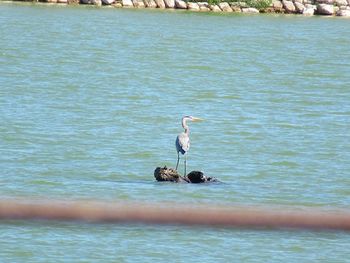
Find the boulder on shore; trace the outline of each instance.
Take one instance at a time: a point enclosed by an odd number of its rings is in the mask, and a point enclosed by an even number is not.
[[[345,10],[340,10],[337,12],[337,16],[339,16],[350,17],[350,10],[344,9]]]
[[[181,0],[175,0],[175,7],[178,9],[187,9],[187,5],[185,1]]]
[[[315,3],[318,4],[324,4],[333,5],[334,1],[335,0],[315,0]]]
[[[277,12],[283,12],[284,10],[283,5],[281,1],[276,0],[272,2],[272,5],[273,9]]]
[[[296,2],[294,4],[297,12],[301,14],[302,14],[305,8],[305,7],[302,3]]]
[[[210,10],[214,12],[221,12],[222,11],[219,6],[214,4],[215,5],[209,5]]]
[[[122,0],[122,6],[125,7],[133,7],[133,4],[131,0]]]
[[[200,9],[198,4],[194,2],[188,2],[187,4],[187,8],[192,11],[199,11]]]
[[[239,13],[242,12],[241,8],[238,6],[231,6],[233,12]]]
[[[102,4],[106,5],[110,5],[114,3],[116,1],[114,0],[102,0]]]
[[[164,1],[166,8],[174,8],[175,6],[175,0],[164,0]]]
[[[161,9],[165,8],[165,4],[163,0],[154,0],[158,8],[163,8]]]
[[[296,9],[294,3],[291,1],[283,0],[282,2],[283,6],[287,13],[295,13],[296,11]]]
[[[315,9],[312,7],[306,7],[303,11],[303,13],[302,14],[306,16],[310,16],[314,15]]]
[[[318,5],[317,6],[317,14],[324,15],[333,15],[334,13],[334,7],[333,5],[325,4],[320,4]]]
[[[157,6],[156,2],[153,0],[144,0],[144,5],[148,8],[156,8]]]
[[[336,5],[340,7],[341,6],[347,6],[348,5],[347,0],[335,0],[334,3]]]
[[[135,8],[144,8],[145,6],[143,1],[141,0],[132,0],[132,2]]]
[[[230,6],[227,2],[222,2],[218,4],[221,10],[225,12],[233,12],[232,8]]]
[[[100,6],[102,5],[102,1],[100,0],[80,0],[80,3],[85,4]]]
[[[200,11],[210,11],[209,4],[206,2],[197,2],[197,3],[199,7]]]
[[[258,12],[260,11],[255,8],[242,8],[242,12],[245,13],[260,13]]]

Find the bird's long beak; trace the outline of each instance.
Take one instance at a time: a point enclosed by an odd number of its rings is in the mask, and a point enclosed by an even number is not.
[[[192,121],[196,122],[197,121],[202,121],[205,120],[200,118],[194,117],[192,117]]]

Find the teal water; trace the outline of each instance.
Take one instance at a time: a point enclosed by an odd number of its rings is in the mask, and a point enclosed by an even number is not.
[[[288,205],[292,207],[350,208],[350,88],[350,34],[349,20],[332,18],[266,15],[223,15],[175,11],[143,10],[0,3],[0,198],[12,198],[121,201],[126,200],[177,203],[217,203],[229,205]],[[294,262],[349,262],[350,235],[342,232],[265,231],[132,225],[95,225],[78,223],[2,221],[0,235],[0,262]],[[188,158],[188,170],[201,170],[222,180],[224,184],[206,185],[180,185],[154,182],[153,173],[156,166],[176,166],[175,137],[181,130],[180,118],[189,114],[203,118],[204,122],[191,124],[191,147]]]

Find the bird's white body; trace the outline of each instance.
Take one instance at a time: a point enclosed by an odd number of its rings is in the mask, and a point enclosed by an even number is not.
[[[177,136],[176,143],[177,152],[179,152],[184,155],[185,154],[187,153],[190,147],[190,140],[188,134],[187,135],[184,131]]]
[[[185,155],[184,166],[184,174],[186,177],[186,163],[187,161],[186,154],[188,151],[190,147],[190,142],[189,135],[190,131],[188,126],[187,125],[187,121],[198,121],[202,119],[190,116],[184,116],[182,119],[182,126],[185,130],[185,131],[179,134],[176,139],[175,143],[178,156],[177,162],[176,169],[177,170],[179,162],[180,156],[179,154]]]

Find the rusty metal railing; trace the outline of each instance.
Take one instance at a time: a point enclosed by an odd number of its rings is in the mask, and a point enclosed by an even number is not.
[[[111,203],[107,202],[65,201],[12,200],[0,200],[0,220],[10,219],[11,220],[51,220],[82,221],[98,223],[134,223],[157,224],[175,224],[197,226],[226,227],[241,228],[262,228],[267,229],[290,228],[318,230],[337,230],[350,231],[350,211],[342,209],[329,211],[320,209],[310,208],[298,208],[276,207],[272,208],[262,207],[226,206],[219,206],[211,204],[205,205],[186,205],[169,203],[168,205],[153,203],[121,202]]]

